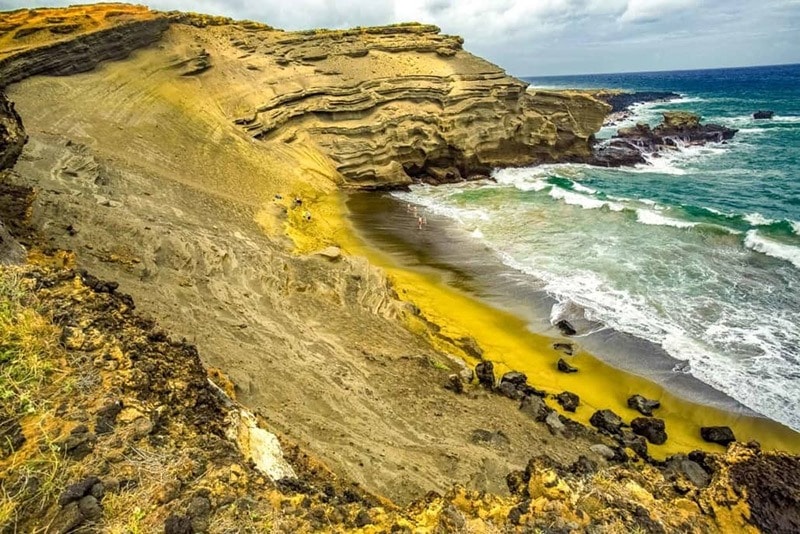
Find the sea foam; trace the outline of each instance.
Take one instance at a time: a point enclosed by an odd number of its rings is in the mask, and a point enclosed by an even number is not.
[[[690,228],[698,225],[698,223],[683,221],[663,216],[655,211],[644,209],[636,209],[637,221],[643,224],[649,225],[666,226],[670,226],[678,228]]]
[[[800,248],[772,240],[759,235],[757,230],[751,230],[746,233],[744,244],[745,246],[750,249],[772,257],[790,262],[796,267],[800,268]]]
[[[599,199],[563,189],[557,186],[553,186],[550,191],[549,196],[555,199],[560,200],[567,204],[580,206],[584,209],[598,209],[606,207],[612,211],[621,211],[625,208],[621,203],[605,201]]]

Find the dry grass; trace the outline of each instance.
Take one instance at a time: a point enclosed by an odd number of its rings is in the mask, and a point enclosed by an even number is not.
[[[0,428],[23,417],[41,413],[46,410],[48,403],[42,391],[45,387],[58,382],[58,375],[65,374],[56,365],[59,359],[58,350],[58,329],[49,321],[37,312],[30,297],[12,271],[2,271],[0,275],[0,403]]]
[[[12,454],[0,464],[4,476],[0,476],[0,529],[15,524],[20,514],[30,515],[44,512],[54,496],[63,488],[64,468],[62,455],[50,439],[47,424],[50,419],[50,388],[58,388],[66,373],[58,341],[59,330],[36,310],[36,303],[13,269],[2,269],[0,273],[0,429],[10,429],[20,424],[28,440],[22,447],[34,451],[34,455]],[[8,435],[0,446],[7,455],[13,450]]]

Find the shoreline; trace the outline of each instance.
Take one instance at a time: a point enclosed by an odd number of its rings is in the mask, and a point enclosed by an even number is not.
[[[736,401],[696,379],[689,377],[712,392],[705,402],[685,399],[674,391],[674,384],[660,384],[651,379],[615,367],[585,349],[582,338],[577,353],[568,360],[582,371],[575,374],[565,374],[556,370],[555,363],[563,354],[553,349],[551,344],[565,340],[538,329],[531,329],[531,320],[516,310],[507,311],[499,308],[470,277],[476,274],[451,268],[433,257],[416,265],[401,258],[398,252],[413,253],[398,243],[393,245],[399,250],[387,251],[384,243],[377,243],[359,224],[348,204],[354,195],[342,194],[338,200],[343,227],[336,237],[349,254],[365,256],[373,264],[385,270],[400,298],[419,309],[422,320],[412,321],[409,326],[418,333],[429,338],[438,349],[446,353],[456,353],[470,365],[475,365],[479,360],[443,339],[473,338],[483,350],[485,359],[494,361],[496,378],[508,371],[521,371],[528,375],[530,384],[547,392],[549,396],[565,391],[577,393],[582,401],[576,413],[568,413],[549,398],[548,405],[562,414],[588,426],[594,410],[611,409],[628,422],[641,414],[627,406],[627,398],[634,393],[660,400],[663,406],[653,416],[665,420],[669,438],[663,446],[649,445],[651,455],[659,461],[675,453],[685,453],[697,449],[720,452],[722,447],[702,440],[699,431],[701,426],[731,426],[739,442],[758,441],[765,449],[800,452],[800,433],[740,405],[748,414],[732,411]],[[727,406],[719,406],[721,397],[732,402]],[[428,324],[436,325],[433,333]]]

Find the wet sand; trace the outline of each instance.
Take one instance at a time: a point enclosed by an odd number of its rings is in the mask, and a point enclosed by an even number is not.
[[[549,317],[554,300],[531,284],[530,279],[503,264],[477,241],[446,219],[423,212],[428,224],[419,231],[416,218],[406,205],[387,195],[357,193],[347,197],[346,204],[353,231],[360,241],[350,244],[351,252],[367,255],[370,261],[387,269],[402,298],[416,304],[426,319],[438,325],[452,338],[473,337],[484,351],[484,357],[497,363],[497,373],[513,370],[525,371],[531,384],[552,393],[568,390],[581,396],[581,405],[572,417],[585,424],[596,409],[610,408],[628,421],[640,415],[626,405],[627,398],[634,393],[661,400],[663,406],[653,415],[665,419],[669,439],[664,446],[650,446],[655,457],[696,449],[721,450],[718,446],[704,442],[699,435],[700,426],[729,425],[741,441],[757,440],[767,449],[800,451],[800,434],[776,422],[760,416],[733,399],[684,372],[676,371],[682,364],[657,346],[632,336],[597,325],[579,325],[597,332],[568,339],[550,324]],[[571,341],[580,348],[575,356],[569,357],[551,348],[555,341]],[[556,361],[562,357],[581,371],[568,375],[556,370]]]

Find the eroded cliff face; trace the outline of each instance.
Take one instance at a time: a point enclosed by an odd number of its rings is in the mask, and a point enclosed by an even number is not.
[[[246,32],[235,26],[229,28],[231,43],[245,53],[250,68],[267,70],[271,78],[259,104],[236,119],[238,124],[256,138],[289,141],[308,135],[333,159],[349,184],[364,188],[397,186],[410,183],[413,177],[438,182],[454,181],[488,174],[492,168],[585,158],[590,153],[590,138],[600,127],[609,106],[586,94],[559,92],[526,92],[527,84],[507,75],[502,69],[463,50],[461,38],[441,35],[435,26],[410,24],[386,27],[350,30],[289,33],[269,32]]]

